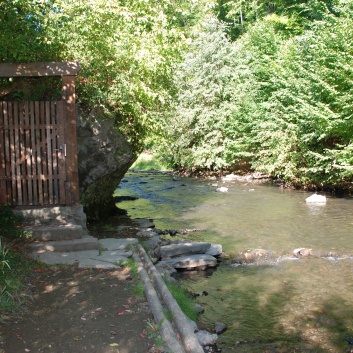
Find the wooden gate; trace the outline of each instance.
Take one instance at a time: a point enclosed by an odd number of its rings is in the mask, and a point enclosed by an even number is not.
[[[0,164],[5,167],[0,169],[0,188],[5,191],[9,203],[20,206],[25,205],[54,205],[65,204],[65,182],[66,178],[65,163],[65,148],[64,125],[59,123],[63,121],[63,101],[53,102],[0,102]]]
[[[0,64],[0,77],[27,76],[62,76],[63,82],[63,93],[61,101],[0,102],[0,195],[4,202],[16,206],[73,205],[79,204],[75,105],[74,94],[74,77],[79,69],[78,63],[44,63],[22,64]]]

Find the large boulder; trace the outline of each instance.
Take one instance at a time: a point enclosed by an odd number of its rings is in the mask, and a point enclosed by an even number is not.
[[[78,109],[77,120],[78,158],[78,166],[80,189],[80,200],[89,219],[93,220],[103,219],[113,214],[117,211],[114,200],[112,196],[120,181],[127,171],[137,158],[137,154],[133,146],[114,124],[113,118],[104,120],[98,117],[94,110],[88,116]]]
[[[159,264],[161,267],[166,265],[171,266],[175,269],[184,270],[189,270],[198,269],[203,270],[209,267],[217,267],[217,259],[211,255],[201,254],[192,254],[194,255],[189,255],[177,257],[170,259],[160,261]]]

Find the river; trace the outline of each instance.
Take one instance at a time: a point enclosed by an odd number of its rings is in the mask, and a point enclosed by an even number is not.
[[[353,203],[351,199],[329,197],[325,206],[307,206],[304,199],[312,193],[282,189],[277,186],[237,181],[224,183],[220,180],[205,180],[186,178],[175,181],[169,174],[141,173],[129,172],[116,191],[115,195],[139,197],[134,201],[119,202],[118,207],[126,209],[131,218],[152,218],[158,229],[200,229],[186,236],[191,239],[199,241],[209,241],[222,244],[226,256],[215,271],[191,273],[177,277],[183,286],[196,293],[206,290],[208,294],[197,299],[205,308],[205,313],[201,315],[200,320],[204,326],[211,326],[215,321],[227,323],[228,330],[218,338],[218,346],[225,352],[349,352],[353,351],[353,253]],[[249,249],[259,249],[266,255],[251,263],[245,264],[233,260]],[[312,249],[314,255],[297,259],[293,257],[293,250],[298,248]],[[216,185],[229,187],[227,193],[216,192]]]

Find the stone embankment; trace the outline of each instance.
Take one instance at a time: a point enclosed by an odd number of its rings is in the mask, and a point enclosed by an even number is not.
[[[176,327],[183,341],[187,352],[203,352],[203,349],[210,352],[212,351],[212,346],[216,344],[218,338],[218,334],[223,333],[227,328],[225,324],[221,323],[215,323],[215,333],[211,333],[205,330],[199,330],[195,322],[190,322],[181,311],[174,299],[169,292],[162,278],[166,281],[174,281],[170,275],[181,270],[204,270],[208,268],[215,268],[218,264],[218,258],[222,253],[222,246],[219,244],[213,244],[205,242],[195,242],[188,240],[178,240],[172,241],[161,238],[162,234],[175,234],[179,231],[162,231],[152,228],[146,230],[136,234],[147,238],[142,242],[150,256],[148,256],[144,249],[140,246],[140,256],[148,268],[154,283],[160,293],[163,293],[162,297],[170,311],[174,313]],[[194,337],[203,348],[199,350]],[[150,303],[151,307],[154,303]]]

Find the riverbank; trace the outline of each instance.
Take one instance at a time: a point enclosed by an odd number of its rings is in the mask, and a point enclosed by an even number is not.
[[[136,238],[122,239],[128,236],[139,236],[142,243],[150,236],[147,228],[155,226],[150,221],[142,219],[133,220],[128,217],[119,217],[119,225],[103,225],[102,229],[109,233],[109,239],[101,235],[102,230],[98,230],[101,253],[93,259],[92,251],[60,252],[46,252],[44,258],[42,250],[38,255],[46,264],[56,264],[52,267],[37,261],[37,266],[28,278],[27,290],[23,295],[29,298],[20,309],[20,315],[9,315],[0,331],[3,336],[0,346],[4,352],[13,353],[32,351],[43,352],[48,348],[57,347],[57,352],[68,351],[83,352],[87,350],[91,352],[142,352],[156,352],[172,351],[176,353],[195,352],[204,352],[197,335],[201,335],[203,344],[208,346],[206,351],[215,353],[206,336],[213,336],[207,332],[194,333],[195,328],[185,316],[146,254]],[[121,302],[120,290],[129,291],[127,301],[133,303],[134,298],[147,304],[149,314],[153,313],[153,317],[146,320],[139,318],[139,324],[132,331],[138,331],[140,337],[145,338],[145,331],[152,330],[145,341],[138,344],[132,337],[130,342],[117,333],[110,335],[110,339],[116,338],[121,344],[107,342],[107,327],[114,327],[112,322],[106,319],[131,313],[130,305]],[[114,259],[112,241],[119,243],[130,240],[131,245],[125,256],[133,256],[134,262],[128,261],[120,265]],[[130,289],[114,282],[109,282],[107,278],[134,284]],[[147,294],[142,298],[136,297],[136,288],[140,294]],[[124,325],[124,320],[117,319],[116,325]],[[34,331],[26,329],[30,320]],[[153,282],[149,277],[146,271],[153,272]],[[114,313],[114,307],[126,309]],[[88,324],[88,320],[97,324],[96,328]],[[112,299],[118,290],[119,298]],[[165,311],[169,310],[171,318],[166,316]],[[70,299],[79,296],[79,302]],[[92,335],[87,335],[87,330],[92,330]],[[54,332],[58,334],[58,342]],[[106,300],[111,304],[105,305]],[[64,339],[65,343],[60,342]]]
[[[339,184],[317,184],[309,182],[305,184],[294,181],[286,181],[280,177],[275,177],[259,172],[253,171],[248,167],[241,168],[243,169],[214,171],[206,170],[198,170],[182,169],[174,171],[169,171],[169,173],[181,177],[187,177],[199,179],[213,180],[217,179],[221,180],[230,175],[237,176],[239,179],[248,180],[254,179],[277,186],[283,189],[288,189],[312,192],[325,192],[337,197],[352,197],[353,193],[353,183],[347,180]],[[136,170],[137,173],[142,171]]]

